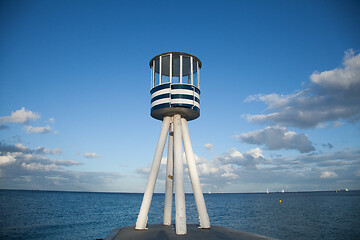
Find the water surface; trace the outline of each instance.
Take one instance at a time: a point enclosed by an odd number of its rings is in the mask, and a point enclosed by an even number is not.
[[[281,193],[259,194],[204,194],[211,224],[233,228],[238,230],[260,234],[280,239],[360,239],[360,191],[342,192]],[[93,193],[71,192],[31,191],[0,190],[0,239],[90,239],[103,238],[109,234],[113,228],[135,225],[142,199],[142,194],[126,193]],[[150,209],[148,223],[162,223],[164,200],[164,194],[154,194]],[[193,194],[186,194],[187,223],[197,223],[197,214]]]

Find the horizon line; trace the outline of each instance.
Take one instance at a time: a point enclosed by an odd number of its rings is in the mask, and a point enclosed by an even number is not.
[[[279,191],[274,191],[267,193],[266,191],[262,192],[212,192],[210,193],[204,192],[202,193],[208,195],[215,194],[267,194],[282,193],[280,194],[289,193],[300,193],[331,192],[347,192],[346,189],[337,189],[333,190],[309,190],[291,191],[287,191],[283,192]],[[124,192],[108,191],[89,191],[83,190],[85,191],[79,190],[57,190],[35,189],[12,189],[0,188],[0,191],[32,191],[37,192],[35,191],[48,192],[65,192],[92,193],[103,193],[124,194],[145,194],[142,192],[130,192],[122,191]],[[352,190],[348,189],[348,192],[360,191],[360,189],[354,189]],[[154,192],[154,194],[165,194],[165,192]],[[193,192],[187,192],[184,194],[193,194]]]

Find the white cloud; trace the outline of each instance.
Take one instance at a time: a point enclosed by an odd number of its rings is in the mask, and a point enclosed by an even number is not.
[[[49,170],[59,169],[59,167],[55,164],[54,163],[50,164],[34,163],[22,163],[21,166],[26,169],[29,170],[33,171],[40,170],[51,171]]]
[[[57,180],[68,180],[68,178],[66,178],[58,176],[45,176],[46,179]]]
[[[40,115],[29,110],[26,110],[23,106],[21,109],[17,110],[14,112],[12,112],[10,116],[0,117],[0,124],[7,123],[18,123],[25,124],[31,121],[35,121],[39,119],[40,117]]]
[[[17,147],[19,151],[20,149],[21,152],[25,152],[28,148],[22,144],[20,143],[19,143],[15,145],[16,149]]]
[[[224,164],[233,164],[241,167],[250,168],[258,168],[258,165],[266,162],[265,158],[264,157],[260,148],[258,148],[252,149],[244,153],[239,152],[237,149],[233,148],[228,151],[215,158],[219,163]]]
[[[310,77],[311,81],[316,84],[324,88],[337,91],[340,90],[353,90],[358,91],[360,86],[360,54],[354,56],[354,52],[351,48],[345,52],[344,63],[343,61],[344,68],[338,68],[328,71],[320,72],[314,72]]]
[[[51,131],[51,127],[47,125],[48,126],[42,127],[38,127],[26,126],[26,133],[30,134],[34,133],[38,134],[42,134],[49,133]]]
[[[96,153],[92,153],[88,152],[90,153],[84,153],[83,157],[84,156],[86,158],[101,158],[101,156]]]
[[[209,175],[217,173],[219,170],[219,169],[214,163],[207,161],[199,164],[197,164],[197,168],[199,173],[199,175]]]
[[[280,127],[278,126],[272,127],[269,126],[262,130],[253,131],[236,136],[240,141],[248,144],[265,145],[267,149],[271,150],[282,149],[295,149],[302,153],[314,151],[315,149],[311,142],[305,134],[298,134],[295,132],[289,131],[284,127]]]
[[[215,154],[215,151],[213,150],[214,146],[210,143],[206,143],[205,145],[204,143],[204,147],[208,150],[213,154]]]
[[[343,126],[345,123],[346,122],[336,121],[333,123],[333,127],[336,128]]]
[[[229,178],[234,179],[239,177],[239,176],[233,173],[227,172],[224,173],[220,175],[225,178]]]
[[[320,178],[337,178],[338,176],[335,172],[331,171],[325,171],[321,173]]]
[[[52,152],[52,154],[57,155],[61,154],[62,152],[63,151],[59,148],[55,148]]]
[[[17,160],[14,157],[9,154],[5,156],[0,156],[0,166],[3,165],[8,165],[13,163]]]
[[[287,95],[276,94],[276,93],[265,95],[260,94],[249,96],[245,99],[245,102],[256,101],[264,102],[268,106],[266,111],[272,111],[268,114],[250,115],[246,115],[247,121],[258,123],[268,123],[285,126],[292,126],[302,128],[313,128],[321,126],[328,122],[332,122],[335,127],[342,125],[338,123],[345,121],[352,122],[360,120],[360,54],[355,55],[351,49],[346,52],[342,68],[336,68],[332,70],[320,72],[314,72],[310,77],[311,85],[308,89]]]
[[[45,154],[60,155],[62,152],[60,148],[56,148],[52,150],[48,148],[43,148],[45,147],[40,146],[34,149],[31,149],[27,147],[20,143],[18,143],[14,145],[7,145],[1,142],[0,143],[0,152],[18,153],[29,154],[39,154],[43,155]]]
[[[33,149],[27,147],[22,144],[10,145],[0,142],[0,172],[1,176],[0,187],[3,188],[26,189],[40,189],[63,190],[77,190],[84,191],[106,189],[115,181],[125,176],[119,173],[99,172],[85,172],[68,170],[68,167],[79,165],[83,163],[72,160],[60,160],[47,157],[48,154],[58,154],[62,151],[57,148],[51,150],[47,148],[41,147]]]
[[[243,192],[266,191],[266,187],[271,191],[280,191],[285,188],[289,191],[300,191],[304,190],[308,191],[317,189],[322,190],[327,190],[338,189],[339,186],[345,188],[358,189],[358,178],[355,174],[360,175],[360,150],[347,148],[340,151],[334,151],[326,153],[318,153],[314,152],[301,154],[295,157],[277,155],[272,158],[266,158],[260,148],[255,148],[241,153],[238,149],[233,148],[209,160],[203,157],[195,156],[197,164],[197,168],[202,186],[204,191],[208,191],[209,188],[214,189],[220,189],[224,192]],[[166,168],[162,166],[159,173],[157,184],[157,189],[163,191],[162,181],[165,177]],[[136,169],[136,173],[143,175],[146,180],[151,166],[150,162],[147,168]],[[191,185],[188,181],[188,173],[184,172],[185,184],[185,191],[191,191]],[[346,181],[346,186],[342,185]]]
[[[204,147],[209,150],[212,150],[213,149],[213,145],[211,143],[208,143],[204,144]]]

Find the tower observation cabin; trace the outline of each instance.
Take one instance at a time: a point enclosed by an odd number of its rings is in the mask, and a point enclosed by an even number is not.
[[[189,121],[198,118],[200,114],[200,69],[202,65],[201,61],[196,57],[187,53],[177,52],[168,52],[156,56],[150,60],[151,76],[151,117],[162,121],[164,116],[172,116],[178,113]]]

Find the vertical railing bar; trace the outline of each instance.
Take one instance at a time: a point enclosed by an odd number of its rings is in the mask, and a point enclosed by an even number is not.
[[[200,72],[199,63],[197,60],[197,78],[198,86],[197,86],[200,90]]]
[[[159,65],[160,63],[159,68],[159,85],[162,84],[162,56],[160,56],[159,59]]]
[[[169,74],[169,82],[172,83],[172,54],[170,54],[170,59]]]
[[[190,63],[191,77],[191,84],[194,85],[193,82],[193,58],[191,55],[190,59]]]
[[[182,83],[182,77],[183,63],[182,61],[183,59],[182,55],[180,55],[180,71],[179,78],[180,76],[179,82]]]

